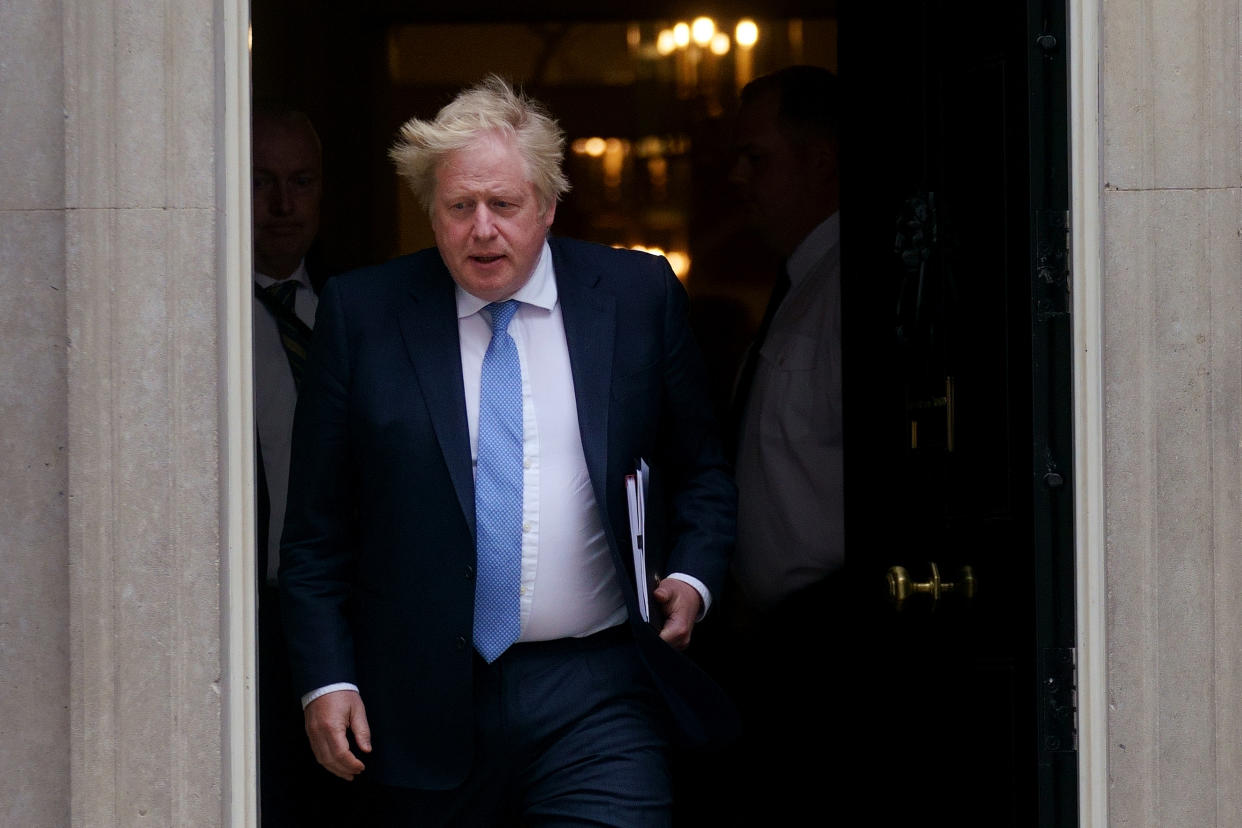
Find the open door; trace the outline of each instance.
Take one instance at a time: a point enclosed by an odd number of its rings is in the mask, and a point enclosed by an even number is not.
[[[847,103],[843,131],[842,225],[847,504],[847,607],[825,637],[850,639],[848,654],[828,665],[824,705],[840,708],[840,738],[806,748],[835,758],[810,825],[1071,826],[1077,823],[1074,699],[1073,551],[1066,214],[1068,199],[1064,0],[895,0],[794,0],[775,4],[723,3],[720,20],[757,16],[779,45],[757,70],[799,61],[838,65]],[[417,245],[398,226],[403,203],[383,151],[402,119],[426,112],[487,69],[520,77],[563,118],[571,138],[677,138],[661,148],[666,200],[609,201],[599,159],[572,155],[579,220],[566,203],[558,213],[558,231],[606,242],[674,244],[641,225],[648,237],[612,238],[630,211],[667,226],[674,207],[686,223],[693,301],[745,299],[761,313],[767,287],[741,279],[747,261],[724,243],[747,232],[725,215],[729,112],[714,106],[736,94],[726,73],[721,94],[681,98],[678,56],[662,56],[649,43],[665,25],[708,9],[644,0],[616,12],[552,0],[522,4],[492,2],[442,8],[389,0],[341,3],[255,0],[255,96],[304,101],[323,131],[327,176],[324,258],[341,267],[368,263]],[[728,330],[712,343],[731,378],[741,337]],[[888,595],[890,583],[908,593],[899,612]]]
[[[843,305],[845,384],[847,556],[858,636],[856,744],[867,768],[847,794],[874,825],[1065,826],[1077,824],[1074,712],[1073,579],[1067,242],[1067,152],[1064,9],[1055,2],[956,1],[842,5],[841,75],[848,99],[843,138]]]

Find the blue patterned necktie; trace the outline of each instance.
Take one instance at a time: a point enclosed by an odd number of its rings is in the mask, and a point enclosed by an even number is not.
[[[490,664],[517,640],[520,633],[520,600],[523,476],[523,423],[521,370],[516,344],[506,330],[518,307],[516,299],[488,305],[492,319],[492,337],[482,363],[478,417],[478,439],[475,484],[477,554],[473,644],[481,656]]]

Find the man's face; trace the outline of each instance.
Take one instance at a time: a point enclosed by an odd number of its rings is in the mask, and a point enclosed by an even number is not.
[[[491,302],[507,299],[528,281],[538,260],[555,212],[555,201],[543,209],[526,174],[525,163],[510,139],[486,134],[470,146],[447,156],[437,168],[435,193],[431,211],[431,222],[438,249],[456,283],[468,293]]]
[[[769,243],[784,255],[789,255],[804,236],[830,213],[824,193],[828,175],[835,179],[835,161],[823,146],[796,144],[780,125],[778,119],[779,100],[776,94],[765,94],[747,103],[740,111],[737,126],[736,147],[737,155],[730,177],[738,189],[752,221]]]
[[[256,122],[253,141],[253,209],[255,266],[258,271],[274,278],[284,278],[292,274],[307,252],[318,230],[322,186],[320,153],[313,136],[304,125],[269,120]]]

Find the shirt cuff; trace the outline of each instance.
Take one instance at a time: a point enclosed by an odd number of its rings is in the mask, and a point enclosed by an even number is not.
[[[703,582],[692,576],[682,573],[673,573],[665,577],[667,578],[681,581],[690,585],[698,592],[702,600],[702,608],[695,621],[697,622],[702,621],[711,605],[711,593]]]
[[[346,690],[355,692],[359,692],[358,687],[352,683],[344,682],[326,685],[311,691],[303,695],[301,699],[302,708],[305,709],[311,702],[320,697],[329,693]]]

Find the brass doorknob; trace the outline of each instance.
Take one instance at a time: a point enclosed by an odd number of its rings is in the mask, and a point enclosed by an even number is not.
[[[887,579],[889,594],[896,608],[900,610],[906,601],[913,596],[924,594],[930,596],[933,610],[941,598],[949,594],[957,595],[968,600],[974,597],[976,586],[976,581],[971,565],[963,566],[954,582],[944,581],[941,577],[938,565],[934,562],[930,562],[931,578],[928,582],[916,582],[911,578],[908,570],[901,566],[890,567],[887,573]]]

